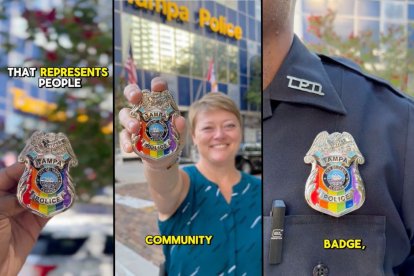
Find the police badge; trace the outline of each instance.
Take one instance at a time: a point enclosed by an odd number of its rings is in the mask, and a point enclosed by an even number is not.
[[[161,92],[151,92],[148,90],[143,90],[142,100],[140,104],[132,107],[130,114],[131,117],[139,118],[140,122],[140,130],[138,135],[132,134],[131,141],[132,139],[133,148],[136,154],[143,158],[149,158],[154,160],[158,160],[169,156],[175,153],[179,147],[179,135],[173,123],[173,118],[179,115],[179,110],[172,96],[168,90]]]
[[[18,157],[18,161],[24,163],[26,167],[18,185],[17,192],[17,197],[20,204],[34,213],[42,217],[51,217],[70,208],[74,201],[75,192],[74,187],[69,174],[69,167],[77,165],[77,160],[67,137],[62,133],[45,133],[40,131],[36,131],[27,142],[25,147]]]
[[[312,169],[310,175],[307,180],[305,190],[305,197],[308,204],[314,209],[318,211],[335,217],[339,217],[358,209],[362,206],[365,200],[365,191],[363,182],[358,169],[358,164],[364,164],[364,158],[360,152],[352,136],[348,132],[330,134],[325,131],[318,134],[304,159],[305,163],[312,164]]]

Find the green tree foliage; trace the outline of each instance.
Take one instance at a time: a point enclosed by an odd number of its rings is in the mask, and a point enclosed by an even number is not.
[[[317,37],[319,41],[316,43],[308,43],[307,47],[316,52],[328,55],[341,56],[350,59],[359,65],[365,71],[369,73],[380,77],[388,81],[395,87],[409,94],[414,95],[414,84],[408,80],[414,78],[414,65],[408,61],[412,60],[413,54],[412,45],[409,44],[407,30],[401,25],[391,27],[384,33],[379,34],[379,37],[375,37],[372,31],[367,30],[355,35],[351,29],[348,37],[342,37],[334,30],[336,14],[333,10],[329,10],[325,15],[317,16],[310,16],[308,19],[309,27],[308,31]]]
[[[77,0],[64,2],[48,11],[27,8],[22,15],[27,21],[27,41],[37,41],[41,36],[40,51],[40,56],[27,58],[21,66],[29,64],[34,67],[108,67],[111,75],[112,59],[112,12],[102,13],[104,9],[99,10],[99,0]],[[79,167],[72,169],[72,176],[79,192],[85,192],[92,194],[101,187],[113,184],[113,149],[112,104],[112,76],[87,78],[82,79],[83,89],[66,89],[58,101],[58,109],[52,113],[65,113],[65,119],[51,123],[50,131],[66,133],[79,160]],[[38,120],[49,120],[49,116]],[[30,136],[32,131],[25,136]]]

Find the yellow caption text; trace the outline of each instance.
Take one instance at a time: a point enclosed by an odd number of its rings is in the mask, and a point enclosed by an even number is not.
[[[102,67],[50,67],[46,68],[42,67],[38,68],[32,67],[8,67],[8,73],[10,77],[17,78],[28,77],[35,78],[37,70],[39,69],[38,86],[40,88],[82,88],[82,78],[93,78],[108,77],[109,75],[108,68]]]
[[[213,236],[211,234],[210,236],[204,235],[180,235],[174,236],[154,235],[149,235],[145,237],[145,243],[148,245],[203,245],[205,244],[210,245],[212,241]]]
[[[356,249],[365,250],[366,246],[364,245],[363,244],[361,239],[346,239],[348,240],[342,239],[334,239],[332,240],[326,239],[323,240],[323,245],[324,249]]]

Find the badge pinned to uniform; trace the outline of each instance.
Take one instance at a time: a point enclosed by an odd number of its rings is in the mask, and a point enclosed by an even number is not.
[[[356,210],[362,206],[365,200],[365,191],[364,184],[358,169],[358,165],[365,162],[364,158],[358,148],[352,135],[346,132],[340,133],[336,132],[331,134],[325,131],[318,134],[304,159],[305,163],[312,164],[311,172],[307,180],[305,188],[305,198],[310,207],[318,211],[335,217],[339,217]]]
[[[19,162],[25,163],[25,170],[19,182],[17,190],[17,197],[20,204],[39,216],[48,218],[64,211],[71,207],[74,201],[75,193],[75,189],[69,174],[69,170],[71,166],[76,166],[78,162],[67,137],[62,133],[45,133],[41,131],[36,131],[27,142],[25,147],[18,157]]]
[[[140,131],[138,135],[132,134],[131,138],[134,152],[141,157],[157,160],[170,156],[178,150],[179,146],[179,135],[173,123],[173,118],[179,116],[179,110],[172,96],[168,90],[161,92],[154,92],[147,90],[142,90],[143,95],[141,103],[131,109],[130,116],[140,119]]]

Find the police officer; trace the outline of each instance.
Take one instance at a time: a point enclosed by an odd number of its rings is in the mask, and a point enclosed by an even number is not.
[[[354,64],[346,60],[311,53],[293,33],[294,0],[263,0],[263,87],[263,123],[264,191],[263,195],[264,227],[264,259],[264,275],[414,275],[414,102],[386,82],[363,72]]]

